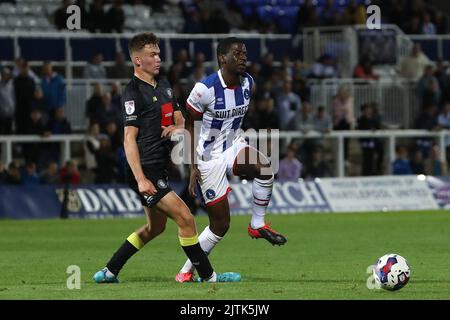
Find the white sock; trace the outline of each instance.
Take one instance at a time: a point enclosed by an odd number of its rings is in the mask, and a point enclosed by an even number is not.
[[[208,282],[217,282],[217,276],[216,272],[213,272],[212,276],[207,280],[205,281]]]
[[[223,238],[216,235],[210,230],[209,226],[208,225],[198,237],[199,243],[203,251],[207,254],[211,253],[210,252],[215,246],[215,245]],[[194,272],[195,269],[193,265],[189,259],[188,259],[180,271],[180,273],[193,272]]]
[[[114,277],[115,275],[106,267],[105,266],[106,270],[105,275],[108,277]]]
[[[252,186],[253,200],[252,211],[251,228],[256,229],[265,226],[265,218],[266,210],[269,204],[271,197],[274,179],[273,176],[268,180],[263,180],[256,178],[253,181]]]

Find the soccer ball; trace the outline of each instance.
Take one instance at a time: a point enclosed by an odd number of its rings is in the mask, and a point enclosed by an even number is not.
[[[411,273],[410,268],[405,258],[397,254],[387,254],[378,259],[378,260],[374,267],[373,272],[373,276],[375,279],[376,283],[380,285],[383,289],[392,291],[401,289],[403,287],[408,283]]]

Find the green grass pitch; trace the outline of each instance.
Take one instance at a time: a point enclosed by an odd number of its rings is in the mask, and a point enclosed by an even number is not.
[[[178,243],[176,226],[170,220],[164,234],[149,244],[130,260],[121,273],[119,284],[98,285],[92,282],[92,275],[104,265],[115,250],[134,229],[143,223],[145,219],[86,220],[0,221],[0,299],[216,299],[438,299],[450,299],[450,213],[443,211],[430,212],[408,212],[386,213],[269,215],[268,220],[273,222],[273,226],[287,235],[288,243],[282,247],[274,247],[263,239],[253,240],[247,235],[246,230],[250,216],[233,216],[229,233],[209,256],[217,272],[236,271],[242,274],[242,283],[224,284],[193,283],[179,284],[173,278],[186,259]],[[412,270],[412,276],[407,286],[396,292],[368,289],[365,284],[369,276],[366,272],[368,266],[375,263],[376,259],[386,253],[397,253],[407,258]],[[66,282],[69,275],[65,271],[69,265],[78,265],[81,270],[81,290],[67,290]],[[205,215],[196,218],[198,229],[202,231],[207,222]]]

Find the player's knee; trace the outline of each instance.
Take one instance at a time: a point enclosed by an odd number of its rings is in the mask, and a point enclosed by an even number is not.
[[[160,224],[162,225],[153,226],[151,231],[152,231],[153,236],[155,237],[161,234],[165,231],[166,225],[167,224]]]
[[[195,222],[194,217],[188,208],[183,208],[179,211],[177,221],[178,226],[182,229],[195,227]]]
[[[230,217],[228,216],[229,217],[225,217],[213,219],[210,220],[210,230],[215,234],[218,236],[222,237],[226,234],[229,229],[230,225]]]

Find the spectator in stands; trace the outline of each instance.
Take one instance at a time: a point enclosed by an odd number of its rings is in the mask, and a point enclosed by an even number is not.
[[[95,112],[93,120],[100,124],[101,132],[106,132],[106,127],[108,123],[112,121],[118,123],[120,122],[122,116],[120,114],[120,109],[116,108],[118,107],[112,103],[111,97],[110,93],[106,93],[102,95],[102,102],[99,108]]]
[[[261,81],[265,81],[270,80],[275,70],[273,63],[274,57],[272,53],[268,52],[262,57],[261,61],[260,66],[260,76],[262,77]],[[258,81],[258,78],[254,80]]]
[[[375,159],[376,143],[375,139],[371,138],[360,138],[360,144],[362,156],[362,161],[361,176],[371,176],[376,174],[375,165]],[[361,107],[361,115],[358,119],[357,124],[357,130],[370,130],[372,131],[381,129],[381,125],[378,120],[374,115],[373,105],[369,104],[363,104]]]
[[[65,115],[64,108],[59,108],[54,110],[54,114],[51,121],[50,122],[50,130],[52,134],[71,134],[72,132],[71,125],[67,119]]]
[[[431,150],[431,155],[429,159],[425,160],[424,165],[425,174],[427,175],[438,176],[447,176],[448,170],[447,166],[447,162],[443,162],[440,158],[440,149],[438,145],[434,145]]]
[[[15,78],[19,76],[22,72],[22,70],[25,64],[28,65],[27,61],[24,58],[20,57],[19,57],[14,60],[15,65],[12,72],[13,78]],[[33,79],[36,84],[39,83],[40,79],[39,78],[34,72],[31,68],[28,67],[27,72],[28,76]]]
[[[284,130],[288,129],[291,122],[294,118],[296,114],[300,111],[302,106],[300,98],[298,95],[292,92],[292,82],[286,79],[283,83],[283,89],[282,93],[278,96],[277,103],[276,107],[280,118],[280,129]]]
[[[341,20],[342,18],[340,9],[334,4],[334,0],[326,0],[325,4],[324,6],[319,8],[320,12],[319,10],[320,24],[323,26],[333,26],[341,24]]]
[[[6,185],[20,185],[21,183],[21,173],[18,166],[13,162],[11,162],[8,167],[8,169],[6,172],[6,176],[4,181]]]
[[[324,154],[322,148],[318,147],[312,152],[311,156],[311,160],[307,162],[305,168],[304,172],[302,176],[305,179],[310,179],[326,177],[331,177],[332,173],[331,169],[328,164],[324,159]]]
[[[450,102],[445,102],[441,112],[438,117],[438,125],[443,129],[450,130]],[[446,151],[446,156],[448,162],[450,159],[450,138],[448,135],[445,139]]]
[[[355,126],[354,106],[353,97],[350,95],[345,87],[341,86],[338,91],[332,102],[333,118],[333,130],[350,130]],[[348,139],[344,139],[344,155],[346,162],[348,159]]]
[[[87,170],[85,179],[87,183],[93,183],[95,180],[95,173],[97,169],[96,155],[100,148],[101,142],[100,125],[94,121],[89,124],[88,130],[83,143],[84,155],[85,165]]]
[[[358,79],[371,80],[376,80],[380,77],[373,72],[373,67],[369,57],[364,55],[365,56],[362,56],[358,64],[355,68],[353,74],[354,78]]]
[[[68,160],[70,161],[67,161],[65,166],[60,170],[60,182],[63,184],[69,184],[73,185],[80,184],[81,178],[80,171],[79,173],[78,168],[76,162],[72,160]]]
[[[287,151],[286,157],[285,157],[280,161],[279,168],[277,175],[277,179],[282,180],[287,180],[296,181],[300,178],[301,174],[302,165],[299,160],[295,157],[296,151],[291,145]]]
[[[438,120],[437,113],[437,109],[436,105],[426,105],[421,114],[417,118],[415,124],[415,128],[423,130],[434,131],[439,130]],[[424,158],[428,158],[431,148],[433,142],[433,138],[421,138],[416,140],[416,144],[418,148],[422,153]]]
[[[288,125],[287,130],[301,131],[304,134],[314,129],[314,116],[311,112],[311,107],[309,103],[309,102],[304,101],[306,102],[303,102],[301,108],[297,110],[297,112],[294,117]]]
[[[105,67],[103,65],[103,55],[100,53],[98,53],[93,56],[91,63],[88,64],[85,68],[83,72],[83,77],[87,79],[106,79],[107,76]]]
[[[418,43],[414,43],[411,53],[410,57],[405,57],[401,63],[400,68],[400,75],[405,78],[413,80],[416,80],[420,78],[426,65],[429,65],[429,61],[427,57],[423,53],[421,49],[421,45]]]
[[[387,9],[388,13],[389,21],[394,24],[400,27],[402,29],[406,29],[404,28],[405,18],[405,11],[404,6],[405,8],[404,0],[392,0],[392,4],[387,8],[385,10]],[[382,13],[384,8],[382,8],[381,7]]]
[[[60,177],[58,171],[58,164],[53,161],[48,164],[46,169],[41,173],[40,178],[41,183],[49,185],[58,184],[60,183]]]
[[[433,76],[438,80],[440,92],[441,92],[440,98],[439,105],[441,105],[448,99],[446,99],[449,94],[446,94],[445,91],[446,90],[448,86],[448,82],[450,78],[447,73],[447,67],[443,59],[439,58],[436,62],[436,66]]]
[[[447,16],[445,15],[440,11],[436,11],[435,14],[435,19],[436,33],[438,34],[445,35],[449,33],[448,22]]]
[[[50,109],[44,96],[44,94],[40,86],[36,86],[33,96],[32,107],[32,109],[38,109],[42,114],[43,120],[46,124],[52,116],[52,113],[50,113]]]
[[[366,8],[355,0],[350,0],[350,1],[349,5],[345,8],[343,15],[343,24],[345,25],[366,24],[367,19]]]
[[[336,59],[330,54],[325,54],[320,57],[317,60],[312,66],[310,71],[309,78],[318,79],[333,78],[337,78],[338,74],[336,66]]]
[[[396,149],[396,159],[393,161],[392,166],[392,174],[395,175],[407,175],[412,174],[412,172],[409,159],[408,158],[408,151],[406,147],[404,146],[397,146]]]
[[[303,28],[311,27],[319,25],[319,20],[316,7],[313,5],[312,0],[305,0],[302,5],[300,5],[296,20],[297,26],[297,30],[300,34],[302,32]]]
[[[101,136],[100,143],[100,149],[97,151],[96,156],[97,168],[96,172],[95,183],[111,183],[115,181],[117,173],[117,160],[115,152],[112,149],[111,142],[108,136]]]
[[[125,79],[130,78],[132,74],[132,70],[126,64],[125,54],[122,52],[117,52],[116,55],[115,60],[115,64],[109,70],[109,78],[116,79]]]
[[[35,89],[35,81],[29,75],[29,66],[27,61],[23,61],[20,74],[14,79],[14,83],[16,106],[15,118],[16,132],[18,134],[24,134],[27,130],[26,126],[29,118],[32,106],[34,93]]]
[[[329,133],[330,132],[332,128],[332,124],[330,119],[328,115],[326,114],[324,106],[319,106],[316,114],[314,117],[314,130],[319,132],[323,134]]]
[[[230,31],[230,24],[223,12],[222,10],[218,9],[214,9],[211,13],[211,14],[207,21],[206,30],[207,33],[219,33],[228,34]]]
[[[424,174],[425,172],[424,161],[422,152],[419,150],[415,150],[412,158],[410,162],[410,163],[412,174],[417,174],[415,175]]]
[[[106,20],[108,24],[107,31],[108,32],[113,32],[122,33],[125,20],[125,14],[122,6],[123,4],[123,0],[114,0],[113,4],[106,14]]]
[[[189,76],[187,79],[187,83],[186,86],[187,92],[190,92],[192,90],[196,83],[201,81],[207,76],[204,69],[204,66],[200,65],[199,66],[195,66],[193,71]]]
[[[175,84],[176,83],[181,79],[187,79],[192,70],[187,66],[188,58],[188,53],[186,49],[182,49],[178,52],[177,57],[177,61],[170,67],[169,74],[169,80],[171,84]]]
[[[418,85],[418,93],[420,101],[422,107],[426,105],[438,105],[440,101],[441,93],[438,79],[434,75],[433,66],[429,65],[425,67],[423,76],[420,79]]]
[[[48,137],[51,133],[48,128],[47,123],[45,123],[42,116],[42,112],[38,109],[33,109],[28,117],[26,127],[25,134],[35,135],[39,135],[44,137]],[[37,142],[32,143],[28,143],[24,144],[23,149],[23,154],[26,161],[37,163],[38,167],[41,168],[48,156],[48,146],[45,146]]]
[[[95,83],[94,86],[92,95],[86,103],[86,109],[85,114],[87,119],[88,118],[90,122],[95,121],[96,115],[102,104],[102,97],[103,95],[102,90],[102,85],[99,83]]]
[[[422,33],[428,35],[435,35],[437,32],[436,27],[432,21],[431,20],[431,15],[428,13],[424,13],[423,18],[422,29]]]
[[[297,74],[295,74],[293,80],[292,87],[293,92],[297,94],[300,97],[301,101],[310,101],[310,98],[311,92],[310,88],[303,77]]]
[[[72,6],[72,1],[70,0],[63,0],[62,2],[62,6],[56,10],[53,14],[53,20],[55,25],[58,30],[67,29],[67,21],[70,16],[71,15],[67,13],[67,9],[71,4]]]
[[[89,31],[93,33],[98,32],[106,33],[108,31],[109,23],[107,20],[106,14],[105,14],[103,6],[103,0],[97,0],[92,2],[90,5],[89,12],[89,28],[88,26]]]
[[[89,14],[86,9],[86,1],[84,0],[75,0],[74,3],[76,5],[80,8],[80,13],[81,17],[80,19],[81,24],[81,28],[87,30],[89,27]]]
[[[3,185],[7,184],[7,171],[3,163],[0,162],[0,186]]]
[[[0,91],[0,135],[5,135],[12,134],[12,127],[15,111],[15,97],[14,82],[10,69],[5,67],[1,70]]]
[[[121,112],[120,113],[121,107],[121,97],[122,99],[121,92],[121,87],[119,82],[113,82],[111,86],[110,97],[111,95],[111,102],[113,106],[117,111],[118,109],[118,115],[117,124],[118,126],[122,126],[123,122],[123,116]]]
[[[185,21],[183,29],[183,33],[190,33],[194,34],[199,33],[205,33],[206,31],[206,27],[201,14],[198,10],[194,9],[190,10],[189,10],[185,18]]]
[[[42,89],[46,103],[49,108],[48,112],[52,115],[55,109],[61,108],[65,105],[66,101],[66,88],[64,80],[62,76],[57,73],[53,71],[53,65],[49,62],[45,62],[42,68],[42,76],[41,80],[40,85]]]
[[[404,26],[405,32],[406,34],[410,34],[417,35],[422,33],[422,29],[421,22],[420,18],[416,16],[413,16],[408,22],[404,23],[405,28]]]
[[[36,165],[35,163],[30,161],[31,162],[27,162],[23,170],[22,169],[21,180],[21,184],[27,186],[38,185],[40,184],[40,180],[38,175],[36,171]]]
[[[109,138],[111,142],[111,146],[113,151],[116,152],[116,150],[122,146],[123,142],[123,138],[121,134],[121,131],[119,131],[117,125],[115,121],[108,121],[106,125],[106,128],[105,132],[106,134]]]

